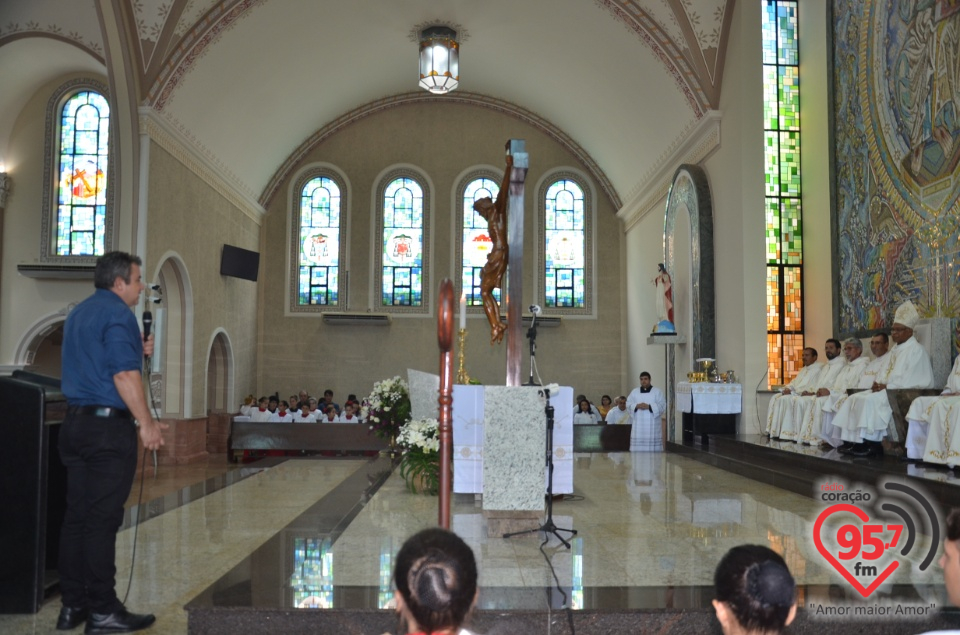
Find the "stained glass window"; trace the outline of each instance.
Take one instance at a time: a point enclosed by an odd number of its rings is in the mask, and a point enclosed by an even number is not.
[[[400,177],[389,182],[384,190],[382,201],[382,237],[381,304],[386,307],[395,306],[405,306],[420,307],[423,303],[424,204],[423,187],[411,177]]]
[[[104,254],[107,204],[109,129],[110,108],[104,96],[94,91],[86,90],[70,96],[60,111],[58,178],[58,195],[54,252],[58,256],[97,256]]]
[[[468,183],[464,190],[462,201],[462,216],[463,220],[462,233],[462,289],[466,296],[467,306],[483,306],[480,294],[481,272],[492,246],[492,242],[488,232],[486,220],[472,208],[475,201],[488,197],[495,201],[499,191],[499,184],[490,178],[476,178]],[[501,302],[501,289],[493,289],[493,295],[497,302]]]
[[[310,179],[300,190],[298,266],[298,304],[302,306],[311,305],[337,306],[339,302],[341,223],[341,187],[332,179],[325,176],[317,176]]]
[[[583,308],[585,304],[586,219],[584,193],[582,187],[573,180],[561,179],[551,184],[547,189],[544,204],[545,208],[544,223],[544,285],[546,306],[561,308]]]
[[[767,277],[768,379],[771,385],[787,384],[802,367],[803,332],[801,175],[800,170],[800,110],[797,0],[761,0],[762,9],[763,61],[765,205]]]

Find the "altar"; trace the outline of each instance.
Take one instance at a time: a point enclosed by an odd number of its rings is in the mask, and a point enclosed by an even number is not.
[[[453,487],[454,493],[478,494],[483,492],[484,440],[485,428],[484,424],[485,408],[484,400],[485,386],[454,385],[453,396],[453,454],[454,472]],[[554,409],[554,445],[553,449],[554,471],[553,490],[555,494],[573,493],[573,400],[574,396],[572,387],[561,387],[558,393],[551,396],[550,402]],[[543,439],[543,459],[545,463],[545,439]]]
[[[693,445],[696,436],[700,436],[705,444],[707,434],[736,434],[737,430],[736,416],[742,411],[742,384],[703,382],[692,383],[688,382],[678,382],[676,386],[676,410],[682,414],[683,444]]]

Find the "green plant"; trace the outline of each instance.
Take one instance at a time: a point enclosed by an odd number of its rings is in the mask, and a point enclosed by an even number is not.
[[[403,426],[397,440],[402,453],[399,471],[409,490],[415,493],[422,489],[423,493],[435,495],[439,492],[439,448],[438,423],[436,419],[427,418],[412,421]],[[419,482],[423,488],[416,487]]]

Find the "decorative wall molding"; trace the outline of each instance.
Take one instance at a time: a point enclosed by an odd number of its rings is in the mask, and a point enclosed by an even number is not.
[[[720,146],[722,113],[713,109],[696,121],[681,134],[661,156],[633,190],[628,200],[616,214],[624,224],[623,231],[627,232],[647,214],[655,209],[661,209],[661,203],[667,195],[678,166],[685,164],[699,164]]]
[[[443,103],[471,105],[499,112],[517,119],[534,127],[554,140],[579,160],[610,201],[614,209],[619,209],[622,205],[620,197],[612,183],[590,154],[557,126],[533,112],[512,103],[475,93],[458,90],[443,97]],[[312,135],[290,154],[270,180],[260,196],[260,204],[266,207],[285,179],[298,167],[305,156],[328,138],[355,122],[367,117],[392,108],[415,103],[437,103],[436,97],[422,90],[388,97],[361,106],[330,122]]]
[[[258,201],[246,192],[244,185],[215,165],[188,139],[169,122],[150,107],[140,107],[140,130],[159,146],[172,155],[198,177],[260,225],[265,211]]]
[[[2,172],[0,175],[0,210],[5,209],[7,198],[12,186],[12,180],[6,172]]]

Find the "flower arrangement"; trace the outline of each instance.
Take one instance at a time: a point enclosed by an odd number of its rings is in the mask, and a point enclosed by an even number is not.
[[[419,491],[433,495],[437,494],[439,490],[439,447],[438,424],[437,419],[427,418],[411,421],[402,428],[398,438],[398,444],[403,451],[399,471],[409,490],[415,493]]]
[[[401,377],[396,376],[391,379],[386,379],[374,384],[373,391],[364,401],[361,410],[361,417],[368,422],[370,430],[380,438],[387,439],[394,439],[400,432],[402,427],[411,419],[411,405],[408,385]]]

